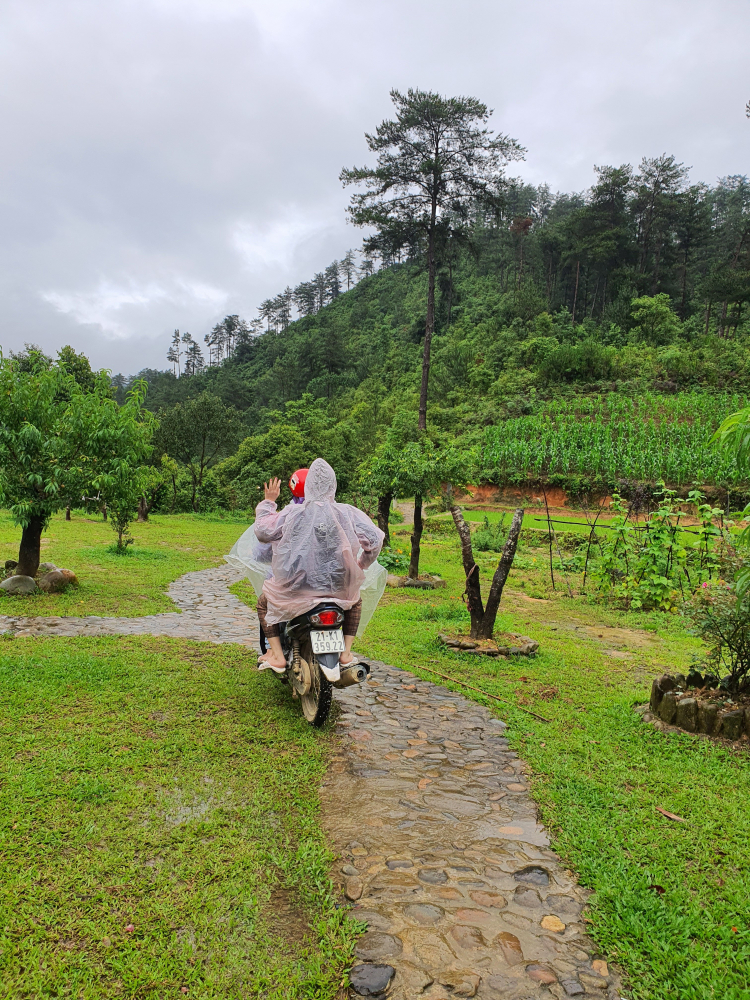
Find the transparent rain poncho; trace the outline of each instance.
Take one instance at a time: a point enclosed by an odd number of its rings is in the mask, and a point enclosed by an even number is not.
[[[259,543],[272,545],[271,575],[265,578],[262,587],[268,601],[267,622],[271,624],[290,620],[325,600],[332,600],[345,610],[353,606],[362,595],[363,605],[359,635],[371,617],[385,586],[386,570],[376,562],[385,535],[359,508],[335,502],[336,478],[334,470],[323,459],[316,459],[310,467],[305,484],[305,502],[297,506],[289,505],[278,513],[275,502],[264,500],[257,506],[254,533]]]

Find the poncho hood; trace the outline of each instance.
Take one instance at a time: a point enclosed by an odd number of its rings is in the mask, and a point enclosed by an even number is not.
[[[316,458],[310,466],[305,484],[305,501],[335,501],[337,482],[335,471],[323,458]]]

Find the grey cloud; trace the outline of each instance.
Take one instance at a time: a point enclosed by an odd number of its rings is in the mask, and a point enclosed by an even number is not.
[[[95,364],[129,372],[145,366],[165,366],[166,340],[175,326],[201,337],[227,310],[251,316],[262,299],[311,276],[361,238],[345,221],[346,194],[336,180],[341,167],[366,160],[364,133],[390,112],[389,88],[415,86],[479,96],[495,109],[494,125],[529,147],[528,159],[513,171],[556,188],[581,190],[591,184],[593,164],[631,162],[668,150],[692,166],[695,181],[746,170],[750,124],[744,117],[750,14],[746,4],[727,0],[631,0],[630,4],[544,0],[186,0],[27,0],[2,3],[4,30],[0,46],[0,109],[3,139],[0,176],[0,342],[6,351],[32,339],[53,350],[68,342],[90,354]]]

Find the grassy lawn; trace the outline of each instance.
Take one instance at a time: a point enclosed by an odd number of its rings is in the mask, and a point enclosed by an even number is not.
[[[0,591],[0,615],[94,615],[132,617],[177,610],[166,593],[169,583],[187,572],[224,564],[223,557],[248,525],[228,515],[225,519],[213,515],[152,515],[147,522],[131,526],[135,542],[123,557],[111,551],[116,536],[109,523],[74,511],[73,520],[66,522],[62,513],[55,516],[42,538],[42,559],[76,572],[81,587],[59,594],[37,594],[26,597],[8,595]],[[0,514],[0,565],[7,559],[17,559],[21,528],[15,527],[7,511]]]
[[[251,669],[252,658],[243,649],[161,639],[0,639],[0,869],[0,996],[19,998],[222,998],[335,998],[351,956],[353,927],[335,907],[327,874],[330,858],[318,827],[318,788],[331,748],[331,736],[309,728],[284,688]]]
[[[665,735],[642,723],[632,706],[647,699],[652,677],[666,669],[686,668],[699,647],[673,615],[623,613],[550,591],[545,551],[522,545],[501,606],[498,629],[526,633],[541,641],[540,655],[533,659],[496,660],[445,651],[436,640],[437,631],[468,628],[468,618],[460,598],[464,583],[457,542],[452,538],[428,537],[423,549],[423,571],[443,574],[449,586],[439,591],[388,591],[364,638],[354,648],[434,680],[422,667],[433,667],[546,717],[549,724],[488,699],[487,706],[510,722],[509,734],[515,748],[530,765],[535,796],[557,851],[593,892],[589,929],[608,955],[622,964],[629,978],[626,996],[643,1000],[748,1000],[750,992],[750,756],[685,735]],[[498,556],[479,553],[485,593]],[[685,822],[671,822],[656,811],[657,805],[684,818]],[[407,530],[399,528],[394,544],[405,541]]]

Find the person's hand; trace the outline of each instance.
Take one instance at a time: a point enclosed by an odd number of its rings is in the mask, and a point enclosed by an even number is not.
[[[281,487],[281,483],[279,478],[275,477],[264,483],[265,500],[270,500],[275,502],[279,498]]]

